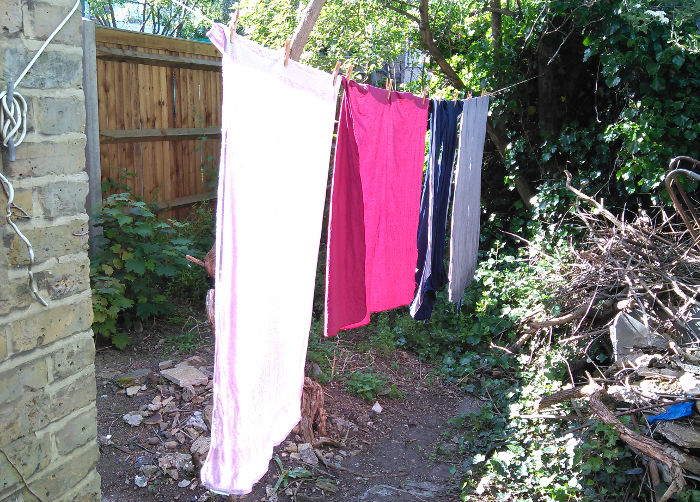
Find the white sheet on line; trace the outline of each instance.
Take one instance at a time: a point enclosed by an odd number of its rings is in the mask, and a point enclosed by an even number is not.
[[[211,446],[201,474],[204,485],[218,492],[243,495],[266,473],[273,449],[299,421],[304,365],[311,319],[315,277],[339,81],[334,85],[333,76],[290,60],[285,68],[283,51],[272,51],[237,35],[230,43],[228,27],[216,24],[208,35],[223,54],[223,93],[222,144],[218,191],[216,241],[217,261],[215,310],[216,346]]]

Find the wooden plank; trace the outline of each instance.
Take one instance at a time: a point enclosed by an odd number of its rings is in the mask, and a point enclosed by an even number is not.
[[[193,108],[191,82],[190,77],[192,70],[186,69],[180,69],[181,84],[180,105],[180,120],[181,127],[197,127],[196,123],[193,119]],[[182,164],[181,180],[182,192],[188,194],[196,193],[192,187],[191,175],[192,152],[193,147],[191,141],[183,141]]]
[[[154,66],[176,67],[202,70],[220,72],[222,68],[222,64],[220,60],[209,60],[205,59],[161,54],[156,54],[130,50],[101,47],[97,51],[97,58],[107,60],[123,62],[129,62]]]
[[[201,170],[204,164],[218,165],[221,130],[221,88],[220,55],[213,45],[196,43],[157,36],[103,29],[96,37],[97,48],[104,57],[97,60],[98,87],[98,104],[101,132],[103,178],[119,176],[121,166],[136,174],[127,181],[134,189],[134,193],[150,201],[165,200],[170,207],[175,200],[175,209],[164,210],[162,214],[182,216],[187,214],[189,205],[212,190],[203,183]],[[214,160],[206,160],[213,153]],[[135,61],[130,56],[139,56]],[[203,62],[202,68],[195,65]]]
[[[140,129],[149,129],[154,127],[150,121],[150,110],[152,107],[152,96],[150,93],[150,67],[142,65],[137,65],[139,80],[139,88]],[[144,189],[143,196],[144,200],[151,201],[152,194],[156,181],[153,176],[153,171],[152,167],[154,152],[152,143],[148,142],[140,142],[142,154]]]
[[[176,52],[220,58],[221,54],[212,43],[200,42],[157,35],[147,34],[98,26],[95,31],[97,44],[108,43],[138,47],[147,47],[153,49],[161,49]]]
[[[209,193],[198,194],[181,197],[157,203],[157,207],[160,209],[169,209],[192,204],[199,202],[205,201],[212,200],[216,198],[216,192],[207,192]]]
[[[117,106],[114,86],[115,78],[115,64],[112,62],[105,62],[100,98],[102,106],[105,111],[104,116],[100,116],[100,127],[108,129],[117,127],[115,121]],[[119,180],[119,169],[117,148],[111,147],[107,149],[108,154],[107,163],[108,171],[102,173],[103,182],[111,178],[115,180]]]
[[[214,138],[220,138],[221,134],[221,127],[205,127],[201,128],[175,128],[115,130],[104,130],[100,131],[100,137],[103,144],[142,141],[168,141],[173,140],[196,139],[203,137]]]
[[[157,76],[157,80],[155,80],[157,92],[157,103],[158,123],[161,128],[168,128],[168,112],[170,108],[168,105],[168,89],[167,72],[171,69],[166,67],[157,67],[153,69]],[[161,188],[160,197],[167,200],[176,196],[173,192],[171,178],[169,171],[171,164],[171,149],[172,143],[168,142],[160,142],[161,149],[160,164],[158,167],[158,175]]]

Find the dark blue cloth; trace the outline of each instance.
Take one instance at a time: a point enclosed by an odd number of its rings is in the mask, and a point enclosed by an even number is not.
[[[416,276],[417,288],[415,297],[410,307],[412,318],[419,320],[429,319],[434,306],[437,290],[446,284],[448,279],[444,264],[444,257],[447,215],[451,189],[452,176],[458,139],[457,125],[463,108],[463,101],[442,101],[432,100],[430,110],[430,143],[428,163],[421,196],[420,215],[417,239],[418,251],[418,258]]]
[[[690,416],[693,414],[694,400],[671,405],[666,412],[658,415],[647,417],[648,424],[651,424],[660,420],[673,420]]]

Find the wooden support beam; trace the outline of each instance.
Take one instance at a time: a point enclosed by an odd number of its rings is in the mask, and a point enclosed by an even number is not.
[[[155,129],[108,130],[100,131],[100,140],[102,144],[117,143],[182,140],[204,138],[221,138],[221,127],[205,127],[203,128],[177,128]]]
[[[82,24],[83,56],[83,88],[85,97],[86,119],[85,133],[86,137],[86,169],[89,180],[89,189],[86,204],[86,212],[91,215],[100,208],[102,203],[99,129],[97,70],[95,52],[96,48],[95,41],[95,26],[93,21],[83,19]],[[102,232],[102,228],[94,225],[92,217],[89,221],[89,246],[90,254],[93,255],[98,251],[97,238]]]
[[[191,195],[157,203],[158,208],[161,210],[174,208],[192,204],[199,202],[207,201],[212,200],[216,198],[216,192],[210,192],[208,193]]]
[[[220,72],[222,67],[222,60],[211,60],[198,58],[149,53],[145,52],[114,48],[100,47],[96,51],[98,59],[127,62],[155,66],[175,67],[180,68],[214,71]]]
[[[213,44],[206,42],[201,42],[175,38],[111,28],[96,26],[95,35],[96,40],[101,46],[105,43],[136,47],[147,47],[151,49],[172,51],[220,58],[221,54]]]

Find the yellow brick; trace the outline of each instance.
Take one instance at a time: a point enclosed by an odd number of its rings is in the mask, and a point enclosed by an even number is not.
[[[33,200],[32,190],[16,190],[13,200],[14,204],[25,210],[30,216],[33,216]],[[2,210],[2,214],[4,215],[7,202],[7,198],[3,190],[0,190],[0,209]],[[20,214],[18,211],[14,214]]]
[[[40,312],[26,319],[16,321],[10,325],[9,332],[13,349],[15,353],[21,352],[45,345],[78,332],[87,331],[92,324],[93,318],[92,303],[89,297],[75,304],[65,305]]]

